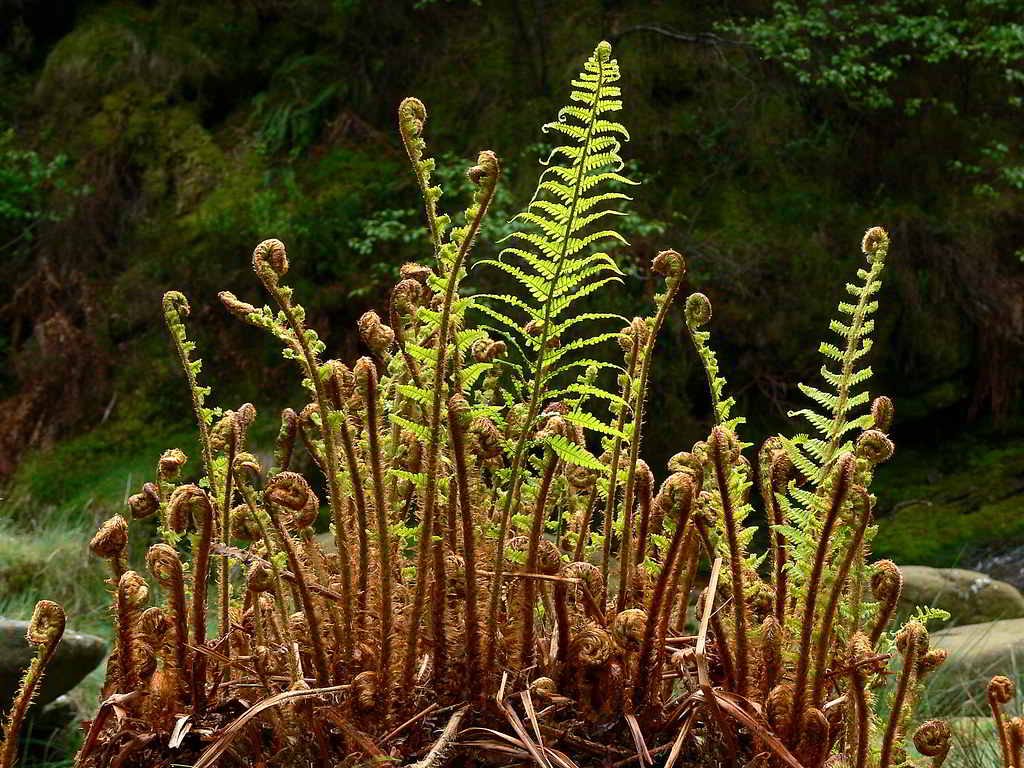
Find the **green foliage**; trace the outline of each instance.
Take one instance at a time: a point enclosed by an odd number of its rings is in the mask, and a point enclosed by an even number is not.
[[[1008,116],[1019,121],[1024,81],[1024,29],[1015,0],[971,0],[967,2],[921,2],[917,0],[888,0],[866,3],[850,0],[837,3],[826,0],[778,0],[772,4],[770,15],[721,23],[721,29],[744,38],[803,86],[840,95],[853,109],[899,111],[912,123],[938,110],[965,122],[979,152],[970,159],[953,158],[949,166],[971,179],[975,194],[994,198],[1005,187],[1020,190],[1024,180],[1024,161],[1017,146],[1012,149],[1006,139],[986,137],[985,117]],[[970,78],[981,93],[980,98],[961,88],[934,89],[928,80],[932,78]]]
[[[583,318],[575,313],[577,302],[605,286],[620,281],[621,270],[607,253],[595,250],[600,242],[610,240],[626,243],[624,238],[604,221],[622,213],[614,204],[630,198],[622,192],[602,190],[610,183],[630,184],[621,173],[620,140],[629,138],[625,128],[605,115],[621,109],[618,64],[600,49],[587,61],[585,69],[572,84],[571,100],[577,104],[562,108],[557,119],[544,128],[568,137],[569,142],[551,150],[532,202],[514,219],[529,226],[530,230],[510,232],[508,239],[516,244],[503,250],[498,259],[479,262],[511,274],[527,298],[492,294],[485,297],[503,306],[504,310],[481,308],[501,325],[501,333],[517,332],[529,367],[522,372],[522,395],[531,400],[529,421],[538,412],[541,384],[551,387],[558,373],[570,370],[571,353],[611,338],[611,334],[583,335],[549,352],[548,347]],[[513,319],[504,311],[519,312],[519,319]]]
[[[67,173],[70,158],[60,153],[46,161],[35,151],[17,147],[13,129],[0,127],[0,246],[9,255],[24,255],[29,249],[38,229],[45,224],[61,221],[69,212],[52,205],[51,200],[56,194],[68,190]],[[87,194],[88,188],[78,188],[74,194]]]
[[[743,20],[724,27],[731,31],[744,34],[767,58],[778,62],[803,85],[840,91],[854,103],[870,109],[901,106],[911,114],[929,105],[956,112],[956,102],[949,96],[923,97],[901,91],[900,86],[919,68],[941,69],[945,65],[962,63],[988,68],[993,74],[1015,84],[1024,81],[1024,40],[1017,4],[1011,0],[975,0],[965,3],[926,3],[915,0],[887,0],[876,3],[778,0],[772,4],[770,16]],[[1020,106],[1020,99],[1011,99],[1012,106]]]

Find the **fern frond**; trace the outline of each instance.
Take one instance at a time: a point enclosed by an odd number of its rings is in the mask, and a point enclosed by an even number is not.
[[[583,446],[573,443],[560,434],[547,438],[546,443],[560,459],[570,464],[605,473],[609,471],[609,467],[601,462]]]
[[[530,345],[536,356],[528,361],[531,388],[524,425],[513,452],[510,476],[511,484],[502,501],[490,602],[488,609],[488,653],[485,668],[493,670],[497,645],[498,617],[507,529],[523,480],[529,434],[543,402],[545,385],[565,356],[565,349],[549,350],[552,327],[559,313],[581,296],[589,279],[603,273],[592,269],[599,264],[565,268],[573,256],[604,239],[625,240],[613,230],[588,231],[598,219],[597,203],[592,201],[605,181],[633,184],[619,173],[623,166],[615,136],[628,137],[628,132],[618,123],[608,120],[607,114],[621,109],[619,89],[613,85],[620,77],[617,63],[611,56],[611,45],[602,41],[584,65],[584,70],[573,83],[569,105],[543,130],[560,133],[568,138],[568,151],[552,152],[527,211],[526,223],[534,222],[533,231],[515,234],[514,239],[521,247],[514,252],[507,250],[499,256],[498,264],[506,257],[517,258],[524,267],[502,268],[514,277],[526,291],[535,310],[527,313],[534,326]],[[604,198],[598,202],[608,203],[622,198]],[[538,292],[538,281],[543,281],[543,289]]]
[[[802,409],[789,413],[805,417],[825,439],[819,443],[809,441],[806,445],[816,465],[816,471],[808,475],[817,487],[823,482],[832,464],[841,452],[844,443],[843,436],[862,421],[850,417],[854,409],[867,403],[870,399],[869,392],[863,391],[854,396],[853,389],[862,384],[872,375],[871,367],[858,367],[854,364],[871,350],[872,343],[870,336],[874,329],[874,321],[868,317],[878,308],[878,301],[871,299],[881,287],[880,275],[883,269],[889,243],[887,235],[879,228],[870,232],[877,233],[870,252],[865,250],[869,264],[869,269],[858,268],[857,275],[862,284],[846,283],[846,291],[856,299],[856,303],[841,301],[838,306],[838,314],[848,316],[848,323],[838,319],[830,320],[829,329],[839,336],[839,344],[824,342],[819,347],[819,351],[827,360],[841,364],[838,373],[822,365],[821,373],[832,392],[826,392],[804,384],[798,385],[802,392],[818,406],[820,410]]]

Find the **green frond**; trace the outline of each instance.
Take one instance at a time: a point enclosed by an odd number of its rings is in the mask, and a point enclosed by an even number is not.
[[[415,435],[420,441],[427,442],[430,438],[430,429],[425,425],[414,422],[392,412],[390,416],[391,421]]]
[[[850,417],[853,411],[870,400],[869,392],[864,391],[854,395],[851,390],[868,380],[872,374],[871,367],[856,367],[856,362],[870,351],[872,344],[870,336],[874,329],[874,321],[867,317],[877,309],[878,302],[871,298],[882,286],[878,278],[884,266],[884,253],[876,258],[869,258],[870,269],[859,268],[856,275],[862,284],[846,283],[846,291],[856,299],[855,303],[840,301],[838,307],[838,313],[849,318],[847,322],[832,318],[828,328],[842,339],[840,344],[825,342],[819,346],[819,351],[827,360],[840,364],[840,371],[834,371],[823,365],[820,373],[831,391],[827,392],[805,384],[798,385],[800,389],[819,409],[802,409],[789,414],[804,416],[824,440],[806,440],[803,445],[816,467],[816,472],[806,473],[806,467],[799,467],[819,487],[824,481],[830,466],[845,444],[842,437],[865,421]]]
[[[576,411],[564,415],[563,418],[567,421],[580,427],[604,434],[624,439],[628,439],[627,435],[623,432],[604,422],[594,415],[586,412]]]
[[[628,323],[628,320],[623,316],[613,313],[583,313],[573,316],[552,327],[551,335],[556,338],[561,336],[566,331],[578,323],[594,320],[615,320],[624,323]]]
[[[588,283],[572,293],[559,296],[551,303],[550,316],[553,319],[557,318],[574,303],[584,298],[610,283],[623,281],[617,276],[613,276],[604,278],[600,280]]]
[[[571,442],[562,435],[556,435],[547,439],[546,443],[555,453],[561,459],[567,463],[605,473],[609,468],[599,460],[584,447]]]
[[[596,397],[607,401],[621,407],[628,407],[628,404],[620,396],[595,386],[579,383],[574,383],[563,388],[549,393],[554,398],[566,393],[576,393]]]
[[[423,388],[411,385],[397,384],[396,390],[405,397],[422,405],[429,404],[432,394]]]
[[[548,340],[585,321],[619,319],[604,313],[584,313],[558,321],[569,308],[623,273],[608,254],[591,251],[607,240],[625,244],[627,240],[607,223],[624,214],[615,205],[630,199],[626,194],[600,189],[607,183],[634,184],[622,174],[621,142],[629,138],[625,128],[609,116],[621,108],[619,89],[613,85],[620,78],[617,62],[608,55],[608,46],[602,46],[586,61],[583,71],[573,82],[569,105],[560,110],[556,120],[544,126],[544,131],[556,133],[564,138],[562,145],[553,149],[547,157],[534,196],[525,209],[514,218],[525,227],[508,235],[508,245],[496,258],[484,262],[504,272],[517,282],[522,292],[520,299],[489,297],[505,306],[497,317],[493,311],[482,310],[509,330],[533,322],[536,335],[528,338],[525,345],[534,352],[528,359],[534,381],[548,381],[572,360],[568,353],[613,338],[615,334],[601,334],[555,349],[548,347]]]

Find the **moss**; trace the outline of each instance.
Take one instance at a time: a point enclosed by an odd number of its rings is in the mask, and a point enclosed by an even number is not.
[[[959,445],[925,451],[911,451],[909,455],[895,460],[896,466],[880,470],[877,491],[881,506],[880,531],[874,543],[875,554],[903,563],[948,567],[961,564],[965,556],[981,547],[1024,539],[1024,440],[1008,441],[998,448],[988,448],[966,438]],[[899,469],[900,475],[889,474]]]
[[[12,482],[12,499],[22,499],[24,504],[57,506],[67,510],[83,510],[89,508],[119,508],[125,498],[153,477],[158,456],[168,447],[180,447],[194,459],[198,456],[195,438],[184,424],[179,430],[149,430],[125,420],[98,428],[28,457],[22,463]]]
[[[182,88],[197,88],[214,69],[213,61],[209,53],[199,48],[188,34],[188,30],[179,25],[162,26],[160,34],[153,34],[155,12],[131,4],[111,3],[99,7],[80,21],[73,30],[53,47],[39,76],[37,94],[52,113],[56,123],[92,112],[105,96],[132,82],[143,83],[149,93],[166,94]],[[73,129],[77,125],[64,125],[61,133]]]

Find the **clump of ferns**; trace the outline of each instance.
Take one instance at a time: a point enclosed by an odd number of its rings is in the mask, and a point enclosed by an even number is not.
[[[309,403],[283,412],[272,463],[265,467],[246,445],[255,408],[212,409],[183,323],[190,306],[179,292],[165,295],[163,312],[186,377],[199,430],[200,480],[185,483],[185,454],[173,449],[160,457],[155,476],[95,538],[92,550],[111,562],[116,644],[101,705],[76,761],[78,766],[195,764],[334,765],[424,756],[416,765],[435,766],[454,758],[573,765],[677,764],[887,768],[905,763],[904,739],[919,684],[945,657],[927,646],[926,615],[888,633],[902,581],[895,564],[866,562],[873,533],[871,475],[890,455],[891,402],[855,393],[871,372],[859,362],[867,352],[889,238],[880,227],[869,230],[862,246],[867,259],[831,327],[840,341],[823,344],[825,389],[802,387],[815,406],[801,411],[818,435],[768,439],[751,463],[710,342],[711,301],[699,293],[680,301],[687,267],[681,254],[664,250],[651,264],[663,283],[650,317],[629,319],[583,309],[623,274],[600,244],[625,239],[608,224],[628,199],[619,151],[628,133],[611,115],[621,108],[618,65],[602,42],[572,84],[571,102],[546,129],[563,136],[504,251],[475,263],[504,271],[524,290],[516,294],[468,296],[462,290],[475,240],[500,178],[499,158],[485,150],[468,174],[476,192],[458,227],[442,213],[423,136],[427,110],[412,97],[399,107],[399,130],[422,195],[433,262],[403,266],[385,315],[364,314],[358,328],[370,354],[352,364],[325,358],[326,350],[285,281],[289,257],[280,240],[266,240],[253,251],[253,269],[273,304],[260,308],[224,291],[219,297],[230,312],[275,337],[298,367]],[[707,438],[673,457],[661,485],[640,455],[650,373],[668,317],[679,310],[707,376],[716,420]],[[154,587],[124,564],[127,521],[158,515],[162,539],[145,559]],[[323,475],[334,545],[325,551],[311,533],[321,500],[293,464],[300,447]],[[755,486],[771,528],[771,552],[751,554],[751,500]],[[876,718],[873,698],[891,657],[902,659],[886,720]],[[686,636],[690,596],[704,560],[713,568],[697,607],[698,635]],[[915,735],[941,763],[943,727],[932,723]],[[618,344],[622,364],[588,350]],[[615,392],[598,385],[609,368],[617,376]],[[595,323],[619,323],[622,330],[591,331]]]

